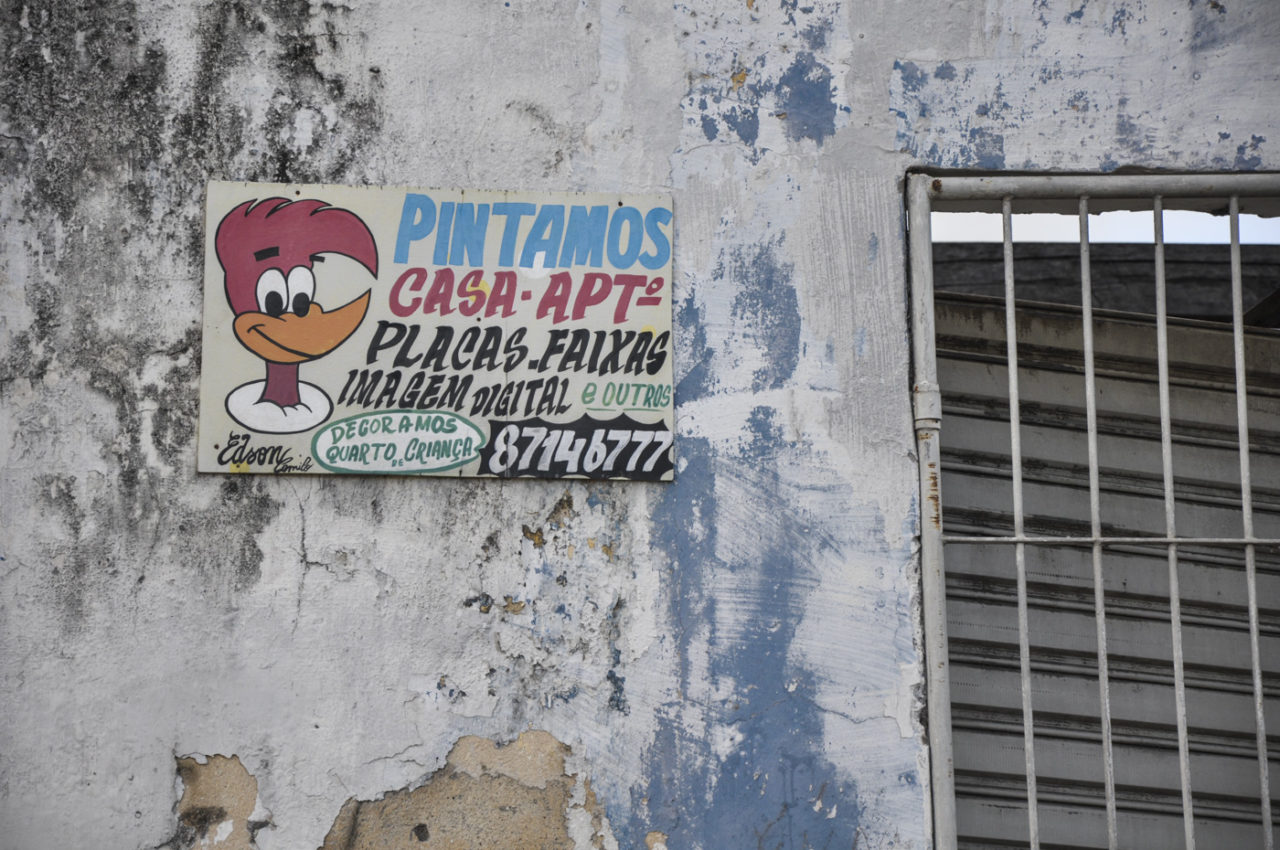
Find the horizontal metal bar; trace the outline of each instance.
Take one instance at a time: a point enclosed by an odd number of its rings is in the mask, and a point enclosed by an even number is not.
[[[1280,174],[1222,174],[1202,175],[1168,174],[1120,175],[1097,175],[971,176],[938,176],[928,181],[930,199],[1002,199],[1006,197],[1020,199],[1071,198],[1136,198],[1162,196],[1169,198],[1208,196],[1220,196],[1225,200],[1229,196],[1256,197],[1280,194]]]
[[[998,544],[1037,544],[1090,546],[1096,543],[1104,545],[1117,544],[1194,545],[1226,546],[1280,546],[1280,538],[1230,538],[1131,536],[1127,537],[1091,536],[1037,536],[1033,535],[983,536],[943,534],[943,543]]]

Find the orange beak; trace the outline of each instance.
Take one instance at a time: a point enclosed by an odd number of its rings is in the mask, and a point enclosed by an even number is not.
[[[304,317],[289,313],[276,317],[260,312],[242,313],[235,318],[233,327],[236,337],[248,349],[269,363],[296,364],[316,359],[332,351],[348,338],[362,322],[368,307],[371,295],[368,291],[348,304],[330,311],[325,311],[314,303]]]

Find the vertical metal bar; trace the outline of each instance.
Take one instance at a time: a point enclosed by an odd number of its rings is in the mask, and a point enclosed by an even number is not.
[[[1230,213],[1232,304],[1241,493],[1242,531],[1246,541],[1254,539],[1252,504],[1246,368],[1243,317],[1242,277],[1239,232],[1239,202],[1237,196],[1231,196],[1229,203]],[[1274,834],[1271,811],[1268,752],[1265,723],[1259,640],[1255,544],[1246,542],[1245,553],[1249,624],[1256,734],[1260,779],[1261,811],[1265,850],[1274,850]]]
[[[1154,197],[1153,216],[1154,220],[1157,317],[1157,336],[1162,455],[1166,533],[1167,538],[1176,538],[1175,503],[1170,415],[1166,288],[1163,225],[1163,198],[1158,195]],[[1177,543],[1171,541],[1168,545],[1168,559],[1171,629],[1178,741],[1185,842],[1186,850],[1195,850],[1193,801],[1191,790],[1179,584]]]
[[[1097,654],[1108,845],[1109,850],[1117,850],[1118,844],[1108,665],[1104,582],[1102,568],[1102,548],[1097,416],[1088,209],[1088,197],[1081,197],[1079,201],[1079,229],[1082,295],[1082,317],[1087,425],[1091,530],[1093,538],[1092,556]]]
[[[1014,531],[1016,537],[1022,537],[1024,532],[1023,491],[1017,344],[1012,236],[1012,198],[1005,197],[1002,203],[1003,223],[1008,389],[1010,422]],[[1031,690],[1028,607],[1027,600],[1025,544],[1017,541],[1015,548],[1020,669],[1029,832],[1031,850],[1040,850],[1034,743],[1034,730]]]
[[[920,479],[922,611],[925,640],[930,773],[934,842],[935,850],[956,850],[957,837],[944,566],[943,561],[939,438],[941,422],[940,391],[937,385],[929,186],[930,176],[914,175],[908,178],[908,214],[912,304],[915,425]]]

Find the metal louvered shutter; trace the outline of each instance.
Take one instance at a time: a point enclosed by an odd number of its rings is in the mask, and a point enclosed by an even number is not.
[[[951,542],[945,552],[958,844],[960,848],[1024,844],[1027,828],[1014,554],[1009,544]],[[1197,838],[1206,848],[1262,847],[1246,580],[1242,545],[1181,544],[1178,561],[1187,726]],[[1107,835],[1091,548],[1045,544],[1025,547],[1040,839],[1045,847],[1107,847]],[[1183,828],[1166,545],[1131,542],[1107,545],[1103,552],[1109,692],[1119,847],[1163,849],[1182,845]],[[942,389],[941,488],[947,535],[1006,536],[1014,532],[1004,305],[999,300],[938,294],[935,303],[938,381]],[[1017,324],[1025,534],[1083,538],[1090,535],[1089,474],[1080,309],[1019,303]],[[1243,534],[1231,328],[1171,320],[1168,328],[1170,400],[1178,533],[1186,539],[1237,538]],[[1100,508],[1104,537],[1140,538],[1165,527],[1156,328],[1150,317],[1094,312]],[[1268,539],[1280,534],[1280,333],[1249,333],[1249,405],[1255,534]],[[1280,550],[1257,547],[1257,590],[1267,729],[1280,728]]]

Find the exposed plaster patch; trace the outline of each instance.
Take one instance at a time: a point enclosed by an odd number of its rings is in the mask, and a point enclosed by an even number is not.
[[[566,773],[565,761],[569,748],[545,731],[531,731],[506,744],[471,735],[458,739],[444,766],[416,788],[389,792],[377,800],[363,801],[352,797],[343,805],[320,850],[381,850],[392,847],[442,849],[515,847],[578,850],[616,850],[617,844],[588,780]]]
[[[543,533],[541,528],[535,530],[530,528],[527,524],[522,526],[522,533],[524,538],[531,541],[535,548],[542,548],[545,544]]]
[[[176,808],[179,825],[177,833],[161,847],[171,850],[254,850],[254,833],[269,824],[269,816],[257,809],[258,782],[241,763],[237,756],[189,756],[177,758],[177,773],[184,789]]]

